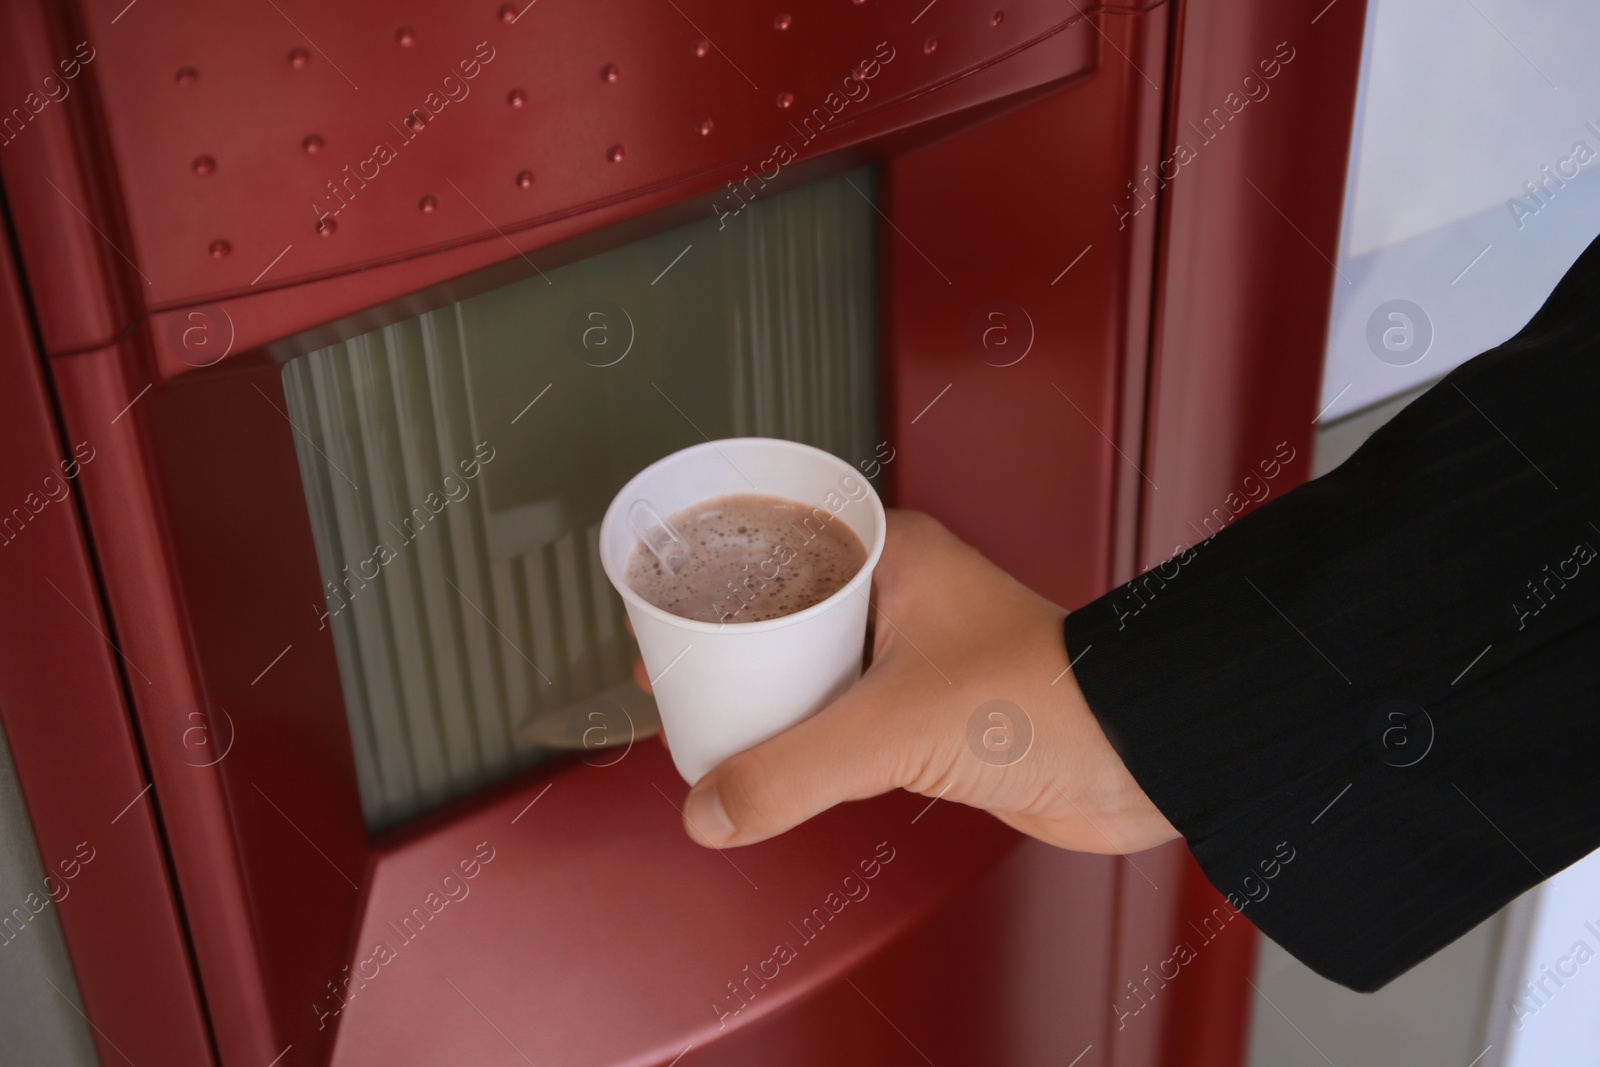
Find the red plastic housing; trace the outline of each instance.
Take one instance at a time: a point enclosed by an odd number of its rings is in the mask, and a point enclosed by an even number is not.
[[[81,441],[94,449],[71,494],[0,551],[8,639],[0,643],[0,711],[46,862],[86,839],[106,845],[59,915],[103,1062],[228,1065],[480,1062],[590,1064],[1238,1064],[1242,1055],[1251,933],[1229,931],[1133,1026],[1116,1026],[1122,988],[1218,899],[1178,845],[1128,860],[1062,853],[1016,836],[983,814],[902,794],[842,807],[773,842],[718,856],[686,841],[675,813],[685,789],[653,743],[607,768],[556,760],[376,840],[365,833],[333,645],[308,608],[322,593],[279,372],[287,358],[727,207],[753,171],[775,192],[870,161],[880,166],[882,435],[896,447],[891,502],[930,511],[1032,587],[1070,608],[1165,557],[1277,440],[1309,445],[1364,5],[1173,3],[816,2],[789,9],[679,0],[569,4],[163,5],[87,0],[0,8],[0,100],[25,112],[1,127],[0,168],[17,262],[0,264],[0,430],[4,500],[19,500]],[[1144,177],[1284,41],[1295,51],[1257,102],[1170,182]],[[748,973],[854,868],[878,856],[873,885],[766,984]],[[472,892],[411,938],[402,921],[443,873],[476,861]],[[215,763],[194,759],[194,728],[226,747]],[[984,331],[999,323],[1012,347],[999,358]]]

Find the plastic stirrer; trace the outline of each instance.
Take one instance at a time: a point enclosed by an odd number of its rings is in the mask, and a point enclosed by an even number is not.
[[[628,511],[629,525],[639,539],[670,572],[677,573],[689,552],[688,544],[669,521],[664,517],[647,501],[641,499],[633,502]]]

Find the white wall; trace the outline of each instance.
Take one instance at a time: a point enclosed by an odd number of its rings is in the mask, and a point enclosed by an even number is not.
[[[1502,1067],[1560,1067],[1600,1063],[1600,851],[1558,875],[1539,891],[1532,931],[1518,965],[1510,968],[1517,976],[1502,987],[1490,1009],[1501,1025],[1505,1054]]]
[[[1324,376],[1321,406],[1333,420],[1440,375],[1517,332],[1600,228],[1600,4],[1585,0],[1369,0],[1367,37]],[[1392,301],[1414,305],[1390,319]],[[1526,183],[1546,182],[1530,197]]]
[[[81,1004],[53,902],[45,904],[19,927],[0,934],[5,943],[0,945],[0,1064],[46,1064],[67,1067],[93,1067],[98,1061],[88,1027],[78,1008]],[[27,915],[49,896],[43,881],[48,868],[41,860],[3,732],[0,732],[0,916],[24,907]]]

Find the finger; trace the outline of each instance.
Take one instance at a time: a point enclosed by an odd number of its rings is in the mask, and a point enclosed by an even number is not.
[[[771,739],[727,760],[708,773],[690,792],[684,806],[685,829],[693,841],[714,847],[746,845],[775,836],[843,801],[878,795],[910,782],[927,762],[926,732],[895,727],[905,721],[896,709],[921,699],[920,688],[888,671],[875,669],[829,707]]]
[[[651,693],[652,689],[647,670],[641,657],[635,657],[632,664],[632,676],[635,686],[645,693]]]

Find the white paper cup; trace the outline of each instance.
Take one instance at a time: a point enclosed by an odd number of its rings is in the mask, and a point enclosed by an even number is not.
[[[811,446],[779,439],[739,438],[702,443],[664,457],[635,476],[612,501],[600,526],[599,549],[604,572],[623,598],[647,670],[676,768],[691,785],[724,759],[773,736],[821,709],[840,695],[861,675],[871,576],[885,543],[886,517],[882,502],[864,476],[843,460]],[[807,505],[851,528],[867,548],[866,562],[844,587],[816,605],[786,616],[755,622],[712,623],[683,618],[650,604],[626,584],[627,565],[639,541],[627,518],[633,501],[647,499],[662,517],[711,498],[737,493],[761,493]]]

